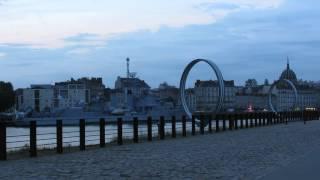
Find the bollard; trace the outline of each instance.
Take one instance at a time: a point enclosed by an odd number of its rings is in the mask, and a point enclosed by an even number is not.
[[[139,137],[138,132],[138,118],[136,117],[134,117],[133,124],[133,141],[134,143],[138,143],[139,139],[138,141],[138,135]]]
[[[62,154],[63,152],[63,135],[62,120],[57,120],[56,123],[56,136],[57,152],[58,154]]]
[[[6,143],[7,145],[6,138],[6,124],[5,122],[1,122],[1,119],[0,121],[0,160],[7,160]]]
[[[174,116],[172,116],[172,138],[176,138],[176,117]]]
[[[101,118],[99,122],[100,136],[100,147],[105,147],[105,119],[103,118]]]
[[[118,118],[117,121],[117,134],[118,132],[117,139],[117,143],[118,145],[122,145],[123,143],[123,138],[122,136],[123,132],[122,134],[123,128],[123,123],[122,118]]]
[[[79,122],[80,126],[80,150],[83,151],[85,150],[85,119],[80,119],[80,124]]]
[[[219,120],[221,116],[219,115],[221,114],[217,114],[215,120],[216,118],[216,125],[215,129],[216,127],[216,132],[219,132],[220,131]]]
[[[182,119],[182,136],[185,137],[187,136],[186,129],[186,116],[183,116]]]
[[[148,136],[147,134],[148,138],[148,141],[152,141],[152,117],[149,116],[147,120],[147,128],[148,134],[147,132]]]
[[[37,155],[37,137],[36,133],[37,135],[36,128],[36,121],[30,121],[30,157],[36,157]]]
[[[201,115],[200,118],[200,134],[203,135],[204,135],[204,125],[205,121],[204,123],[205,120],[203,115]]]
[[[160,140],[164,140],[165,138],[165,120],[164,116],[161,116],[160,119],[159,126]]]
[[[195,116],[192,116],[192,136],[195,136]]]

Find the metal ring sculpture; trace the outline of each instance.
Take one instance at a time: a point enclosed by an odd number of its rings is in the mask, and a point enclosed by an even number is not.
[[[272,92],[273,90],[276,86],[278,84],[281,82],[287,83],[292,89],[294,92],[295,97],[292,107],[293,108],[295,107],[298,100],[298,94],[297,90],[295,86],[290,80],[286,79],[282,79],[277,81],[270,87],[269,92],[269,106],[272,111],[272,112],[277,113],[277,112],[274,107],[272,103]]]
[[[224,81],[222,74],[220,70],[216,64],[209,60],[201,59],[195,59],[186,66],[182,75],[180,83],[180,99],[185,112],[189,118],[192,118],[192,114],[190,110],[187,105],[185,94],[185,89],[187,77],[188,77],[189,73],[193,67],[195,65],[200,62],[204,62],[208,64],[213,70],[214,71],[216,76],[217,76],[219,88],[218,95],[219,95],[218,102],[217,106],[214,112],[216,113],[216,112],[220,111],[224,101],[225,92]]]

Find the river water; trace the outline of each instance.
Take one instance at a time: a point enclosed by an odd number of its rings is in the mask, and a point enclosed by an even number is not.
[[[7,127],[7,151],[15,151],[23,149],[28,149],[30,144],[30,129],[27,127]],[[56,127],[37,127],[37,148],[41,149],[48,148],[56,148]],[[63,146],[79,146],[79,137],[80,135],[79,130],[79,126],[63,126]],[[100,130],[98,125],[86,125],[86,145],[96,145],[100,143]],[[106,143],[114,142],[117,138],[117,125],[105,125],[105,139]],[[133,139],[133,126],[130,124],[123,124],[123,139]],[[147,124],[139,124],[139,137],[143,136],[146,137],[147,135]],[[153,123],[152,128],[153,137],[158,136],[158,125]],[[166,123],[165,128],[165,133],[171,133],[172,129],[171,123]],[[182,132],[182,123],[177,122],[176,127],[177,134]],[[187,122],[187,129],[191,131],[191,123]]]
[[[7,127],[7,151],[17,151],[23,149],[29,149],[30,141],[30,127]],[[37,127],[37,149],[51,149],[56,147],[56,126],[43,127]],[[68,147],[79,146],[79,126],[63,126],[63,146]],[[98,145],[100,142],[100,130],[98,125],[86,125],[85,132],[86,130],[85,137],[86,145]],[[105,142],[108,143],[116,142],[117,138],[117,127],[114,123],[106,123],[105,130]],[[123,138],[128,140],[133,139],[133,129],[132,122],[123,122]],[[143,137],[147,137],[147,128],[146,121],[142,121],[144,122],[139,122],[139,138]],[[158,126],[157,122],[153,122],[152,127],[152,131],[153,137],[158,137]],[[165,122],[165,130],[166,134],[171,134],[172,130],[171,122]],[[182,125],[181,121],[176,123],[176,130],[177,134],[182,134]],[[190,133],[192,128],[192,124],[189,120],[186,125],[187,132]],[[222,121],[219,121],[219,126],[221,130],[223,125]],[[212,126],[214,130],[215,127],[215,121],[212,121]],[[196,126],[196,131],[199,132],[199,128],[200,127]],[[228,128],[228,121],[226,121],[226,128]],[[240,126],[240,122],[238,122],[238,126]]]

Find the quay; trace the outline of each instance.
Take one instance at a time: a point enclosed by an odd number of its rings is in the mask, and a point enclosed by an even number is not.
[[[36,158],[5,161],[0,162],[0,179],[90,179],[94,177],[100,179],[258,179],[266,177],[271,174],[284,168],[289,167],[298,160],[307,156],[312,152],[320,148],[320,121],[311,121],[306,124],[298,121],[293,123],[257,128],[251,128],[246,130],[230,131],[223,133],[210,134],[193,136],[186,138],[168,139],[165,141],[155,141],[148,143],[142,143],[111,147],[58,155],[44,156]],[[313,171],[314,175],[319,171]]]

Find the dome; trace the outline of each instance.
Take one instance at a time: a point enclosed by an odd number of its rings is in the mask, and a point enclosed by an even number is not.
[[[296,81],[297,83],[297,77],[294,71],[290,69],[289,59],[287,63],[287,68],[283,71],[280,77],[280,79],[287,79],[295,83]]]

